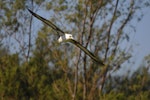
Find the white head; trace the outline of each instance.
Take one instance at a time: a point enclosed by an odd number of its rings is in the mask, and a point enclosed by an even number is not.
[[[74,39],[72,35],[72,34],[65,33],[65,36],[60,36],[58,40],[59,43],[65,41],[63,40]]]
[[[65,36],[66,41],[68,39],[74,39],[72,35],[73,34],[70,34],[66,33]]]

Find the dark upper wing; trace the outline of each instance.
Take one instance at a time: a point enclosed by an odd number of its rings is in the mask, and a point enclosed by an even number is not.
[[[55,25],[50,21],[44,18],[33,12],[29,9],[28,10],[32,15],[46,24],[58,32],[65,34],[64,33],[64,32]]]
[[[67,42],[71,42],[72,43],[78,47],[82,50],[88,55],[95,61],[102,65],[104,65],[104,63],[100,60],[92,53],[87,49],[84,47],[78,42],[72,39],[68,39]]]

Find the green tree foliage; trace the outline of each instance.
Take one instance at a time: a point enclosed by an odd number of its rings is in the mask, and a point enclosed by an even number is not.
[[[114,98],[114,100],[118,99],[125,100],[128,98],[130,100],[130,99],[133,100],[148,100],[150,96],[150,85],[149,87],[150,79],[150,75],[149,71],[145,65],[140,66],[134,73],[133,72],[131,76],[130,77],[129,72],[125,73],[127,74],[123,76],[117,76],[108,78],[111,79],[108,81],[111,81],[105,84],[107,84],[106,86],[108,91],[106,91],[105,95],[102,97],[103,99],[106,98],[109,100],[110,98]]]
[[[130,40],[130,35],[134,30],[134,24],[131,22],[137,22],[142,19],[142,12],[145,7],[149,7],[149,0],[133,0],[129,1],[111,0],[60,0],[2,0],[0,3],[0,65],[0,99],[5,100],[5,99],[18,100],[22,99],[25,100],[55,100],[59,99],[70,100],[70,99],[77,100],[111,100],[109,99],[118,100],[148,100],[150,97],[150,89],[149,56],[145,57],[142,65],[135,72],[131,74],[124,72],[124,76],[114,75],[110,73],[121,68],[121,65],[128,60],[132,55],[131,50],[127,51],[128,47],[122,48],[122,43]],[[27,7],[39,14],[43,17],[51,15],[50,20],[58,26],[64,31],[71,33],[75,38],[78,41],[84,46],[91,51],[98,57],[103,60],[106,66],[100,66],[94,62],[79,49],[68,43],[57,44],[58,34],[44,23],[42,27],[38,26],[40,22],[35,19],[33,21],[33,16],[27,11],[26,7]],[[38,12],[39,8],[45,10],[42,14]],[[124,66],[130,66],[129,63]]]

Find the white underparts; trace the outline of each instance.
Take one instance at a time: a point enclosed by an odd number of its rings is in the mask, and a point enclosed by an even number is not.
[[[65,33],[67,34],[64,35],[59,37],[58,41],[59,43],[69,39],[74,39],[72,35],[72,34]]]
[[[63,41],[62,36],[60,36],[58,40],[59,43]]]

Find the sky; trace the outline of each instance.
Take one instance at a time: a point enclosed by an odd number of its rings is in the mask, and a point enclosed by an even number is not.
[[[135,62],[129,66],[122,66],[122,68],[116,72],[114,72],[120,75],[124,75],[124,71],[125,73],[129,71],[132,72],[129,74],[133,74],[131,73],[134,72],[137,68],[141,67],[141,66],[145,56],[150,55],[150,8],[148,9],[146,9],[143,17],[141,21],[137,23],[136,28],[135,26],[136,30],[136,31],[133,36],[129,38],[131,39],[129,44],[133,45],[133,48],[132,57],[130,61],[133,62]],[[134,66],[131,66],[132,65]]]
[[[144,57],[145,56],[149,54],[150,54],[150,8],[149,11],[148,9],[144,15],[143,19],[137,24],[135,36],[133,40],[133,42],[138,44],[135,49],[136,49],[135,54],[135,59],[136,57],[135,63],[139,65],[141,62],[142,64],[142,60]]]
[[[131,41],[130,42],[132,46],[133,44],[134,49],[133,47],[134,52],[133,50],[133,55],[132,60],[135,62],[134,67],[133,69],[137,69],[142,62],[145,56],[149,54],[150,54],[150,9],[148,8],[149,9],[145,9],[143,18],[142,19],[140,22],[138,22],[135,28],[136,28],[136,33],[135,31],[134,35],[131,35],[134,37],[131,37]],[[44,15],[41,13],[46,13],[44,12],[40,12],[40,15]],[[47,16],[44,18],[48,18],[48,16]],[[39,22],[41,22],[40,20]]]
[[[142,19],[139,23],[137,23],[136,27],[136,31],[134,35],[133,36],[132,38],[131,36],[131,41],[130,41],[132,45],[133,43],[134,47],[134,48],[132,60],[135,62],[134,69],[138,69],[136,68],[141,64],[143,60],[146,55],[150,54],[150,8],[148,9],[146,9],[144,13],[144,15]],[[42,14],[46,12],[42,12],[37,14],[44,15],[46,15],[43,17],[48,18],[48,15]],[[41,21],[38,21],[35,17],[36,21],[37,21],[41,23]],[[42,25],[43,24],[37,24],[39,25],[38,27]],[[32,28],[35,29],[35,27]],[[139,45],[136,45],[137,44]]]

